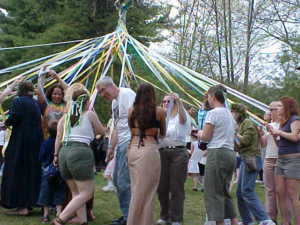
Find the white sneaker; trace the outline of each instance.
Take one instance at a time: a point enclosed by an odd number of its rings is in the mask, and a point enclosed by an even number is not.
[[[166,220],[168,221],[160,219],[159,219],[156,224],[159,225],[164,225],[171,224],[170,220]]]
[[[270,220],[265,220],[259,223],[259,225],[276,225],[273,221],[269,219]]]
[[[172,225],[182,225],[182,223],[180,222],[173,222]]]
[[[263,181],[259,180],[256,180],[255,183],[262,184],[263,184]]]
[[[108,185],[102,188],[102,190],[106,192],[116,191],[114,190],[116,190],[115,186],[111,185]]]

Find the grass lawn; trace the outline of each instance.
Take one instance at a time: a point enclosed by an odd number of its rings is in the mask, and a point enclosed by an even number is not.
[[[109,224],[112,219],[118,218],[121,214],[120,212],[116,194],[114,193],[104,193],[101,188],[107,184],[104,179],[100,173],[96,176],[95,186],[95,190],[94,207],[93,211],[96,217],[95,221],[88,224],[95,225],[104,225]],[[196,192],[192,190],[192,178],[188,177],[186,184],[186,197],[185,204],[184,219],[185,225],[200,225],[204,224],[205,220],[205,212],[203,192]],[[29,214],[31,215],[25,217],[9,216],[5,216],[4,213],[7,209],[0,208],[0,225],[14,224],[19,225],[41,225],[40,219],[42,216],[41,210],[36,208]],[[264,193],[264,188],[258,187],[261,185],[256,185],[256,192],[259,198],[264,205],[265,194]],[[159,205],[158,200],[156,200],[155,213],[155,220],[159,219]],[[52,213],[51,218],[55,217]],[[232,196],[234,196],[234,192],[232,192]]]

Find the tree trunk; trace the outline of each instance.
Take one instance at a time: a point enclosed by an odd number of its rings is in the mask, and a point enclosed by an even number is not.
[[[230,70],[229,61],[228,44],[228,33],[227,26],[226,9],[226,4],[225,0],[222,0],[223,8],[223,15],[224,19],[223,17],[224,23],[224,31],[225,47],[225,53],[226,65],[227,81],[229,85],[230,83]]]
[[[222,60],[221,47],[220,43],[219,28],[218,12],[217,5],[217,0],[213,0],[214,6],[215,15],[216,21],[216,30],[215,28],[217,40],[218,52],[218,56],[219,60],[218,65],[219,63],[219,69],[221,78],[221,82],[224,83],[224,81],[222,69]]]
[[[251,35],[252,31],[253,19],[254,0],[249,0],[248,14],[247,29],[247,37],[246,50],[245,61],[244,78],[243,91],[246,95],[249,81],[250,61],[251,42]]]
[[[230,68],[231,82],[233,86],[235,82],[234,75],[234,70],[233,53],[232,36],[232,19],[231,4],[231,0],[228,0],[228,9],[229,25],[228,29],[229,33],[229,43],[230,59]]]

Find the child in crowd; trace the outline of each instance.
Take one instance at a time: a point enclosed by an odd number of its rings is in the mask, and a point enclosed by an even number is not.
[[[110,161],[109,162],[104,173],[103,174],[104,177],[107,178],[108,185],[102,188],[105,192],[115,191],[116,189],[113,183],[113,178],[112,178],[115,166],[115,157]]]
[[[49,207],[55,204],[56,208],[56,216],[59,216],[62,210],[62,205],[64,202],[65,188],[65,184],[57,168],[53,164],[55,139],[57,131],[57,127],[58,121],[54,120],[49,121],[47,129],[50,137],[46,140],[43,143],[40,150],[39,161],[42,162],[42,183],[40,191],[39,198],[37,204],[43,206],[44,215],[41,219],[42,222],[45,223],[50,221],[49,214]]]
[[[198,164],[201,160],[203,153],[203,151],[198,148],[198,141],[195,141],[191,143],[191,152],[190,150],[191,157],[189,163],[188,170],[188,174],[192,176],[193,178],[194,184],[193,191],[198,191],[197,184],[198,186],[199,173],[200,173],[199,169]]]

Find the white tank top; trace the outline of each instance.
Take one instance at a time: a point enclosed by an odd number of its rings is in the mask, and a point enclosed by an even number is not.
[[[71,129],[69,136],[69,141],[76,142],[81,142],[90,145],[90,143],[94,138],[94,134],[92,126],[90,121],[88,117],[88,112],[86,112],[83,116],[80,124],[72,128]]]

